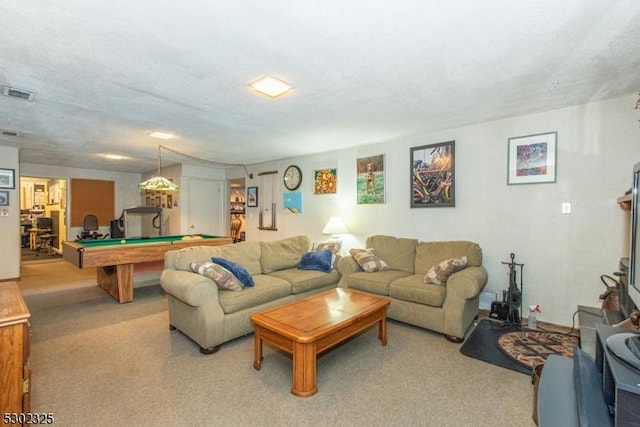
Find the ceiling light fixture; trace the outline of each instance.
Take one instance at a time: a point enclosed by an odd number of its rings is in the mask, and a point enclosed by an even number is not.
[[[161,158],[161,148],[165,148],[161,145],[158,145],[158,168],[157,175],[149,179],[142,182],[138,185],[139,188],[145,190],[173,191],[178,191],[179,189],[178,185],[166,178],[161,176],[162,159]]]
[[[174,191],[178,191],[179,187],[170,180],[161,176],[162,161],[161,154],[161,150],[165,150],[191,160],[214,166],[225,166],[242,167],[249,178],[253,180],[254,174],[248,172],[246,165],[242,164],[235,164],[213,161],[196,157],[191,155],[180,152],[162,145],[158,145],[158,168],[157,175],[145,181],[141,182],[138,186],[140,189],[147,190]]]
[[[252,89],[261,94],[274,98],[278,97],[285,94],[293,88],[289,84],[281,80],[274,77],[267,76],[254,82],[250,86]]]
[[[155,131],[155,130],[151,132],[148,135],[154,138],[165,140],[168,140],[175,137],[173,134],[160,131]]]
[[[121,160],[128,159],[128,157],[120,155],[112,154],[103,154],[102,156],[107,159],[112,160]]]

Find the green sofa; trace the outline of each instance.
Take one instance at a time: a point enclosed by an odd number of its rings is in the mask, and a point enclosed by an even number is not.
[[[302,255],[312,250],[311,240],[305,236],[296,236],[280,240],[267,242],[244,242],[220,246],[195,246],[166,252],[161,280],[162,288],[168,295],[170,329],[177,329],[199,344],[201,353],[208,354],[216,352],[222,343],[253,332],[250,314],[336,287],[341,277],[335,268],[326,273],[314,270],[301,270],[297,268]],[[212,257],[218,257],[242,265],[254,279],[255,286],[236,291],[221,289],[208,277],[195,273],[191,270],[191,262],[210,261]],[[334,265],[340,260],[337,256]]]
[[[340,259],[337,266],[341,276],[339,286],[351,288],[387,297],[392,301],[387,313],[389,318],[444,334],[449,341],[461,343],[467,330],[479,312],[479,295],[487,283],[488,277],[487,271],[482,265],[482,250],[477,243],[466,241],[421,242],[415,239],[378,235],[367,237],[366,248],[371,248],[389,265],[389,269],[366,273],[351,256],[345,256]],[[468,260],[467,267],[451,275],[445,285],[425,284],[424,279],[425,273],[432,267],[445,260],[465,256]]]

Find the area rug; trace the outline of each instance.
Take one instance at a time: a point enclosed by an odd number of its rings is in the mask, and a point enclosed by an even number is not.
[[[539,364],[543,364],[549,355],[554,354],[572,358],[574,347],[578,346],[579,342],[577,337],[564,334],[538,331],[523,330],[501,334],[498,340],[498,345],[505,354],[514,360],[531,369]]]
[[[528,329],[491,320],[483,319],[477,325],[460,349],[462,354],[508,369],[528,375],[532,375],[532,366],[545,360],[549,354],[559,354],[572,356],[574,346],[578,345],[578,338],[560,334],[532,331]],[[499,341],[502,336],[505,348],[501,347]],[[563,342],[559,337],[567,337]],[[534,336],[529,334],[536,334],[534,343]],[[509,343],[509,348],[507,351],[507,343]]]

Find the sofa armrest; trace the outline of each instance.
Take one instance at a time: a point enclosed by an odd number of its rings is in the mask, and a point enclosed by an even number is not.
[[[337,263],[337,269],[341,276],[340,282],[338,283],[338,287],[347,287],[347,280],[349,276],[353,273],[363,271],[359,264],[355,260],[351,255],[341,256]]]
[[[195,307],[204,305],[213,300],[218,301],[218,288],[214,281],[202,275],[187,271],[171,269],[164,269],[161,275],[160,282],[164,291],[185,303]]]
[[[451,296],[462,299],[472,299],[478,297],[481,292],[484,288],[488,280],[488,274],[486,270],[483,266],[471,266],[455,273],[449,277],[446,284],[447,290],[447,299]]]

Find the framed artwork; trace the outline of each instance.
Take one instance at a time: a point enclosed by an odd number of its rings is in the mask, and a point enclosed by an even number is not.
[[[283,201],[284,213],[289,214],[298,214],[302,213],[302,192],[286,192],[284,194]]]
[[[384,154],[356,159],[357,183],[357,204],[376,204],[385,203],[385,181],[384,158]]]
[[[169,209],[173,208],[173,195],[169,194],[167,194],[167,208]]]
[[[0,191],[0,206],[9,206],[9,191]]]
[[[15,189],[15,169],[0,169],[0,188]]]
[[[556,174],[557,166],[556,162],[557,146],[557,132],[543,133],[518,137],[508,138],[508,185],[545,183],[551,183],[556,182]]]
[[[247,207],[257,207],[258,205],[258,187],[248,187],[247,190]]]
[[[411,188],[411,208],[428,207],[455,207],[455,141],[446,142],[410,148]]]
[[[333,194],[337,192],[337,169],[322,169],[320,170],[315,170],[314,177],[314,194]]]

